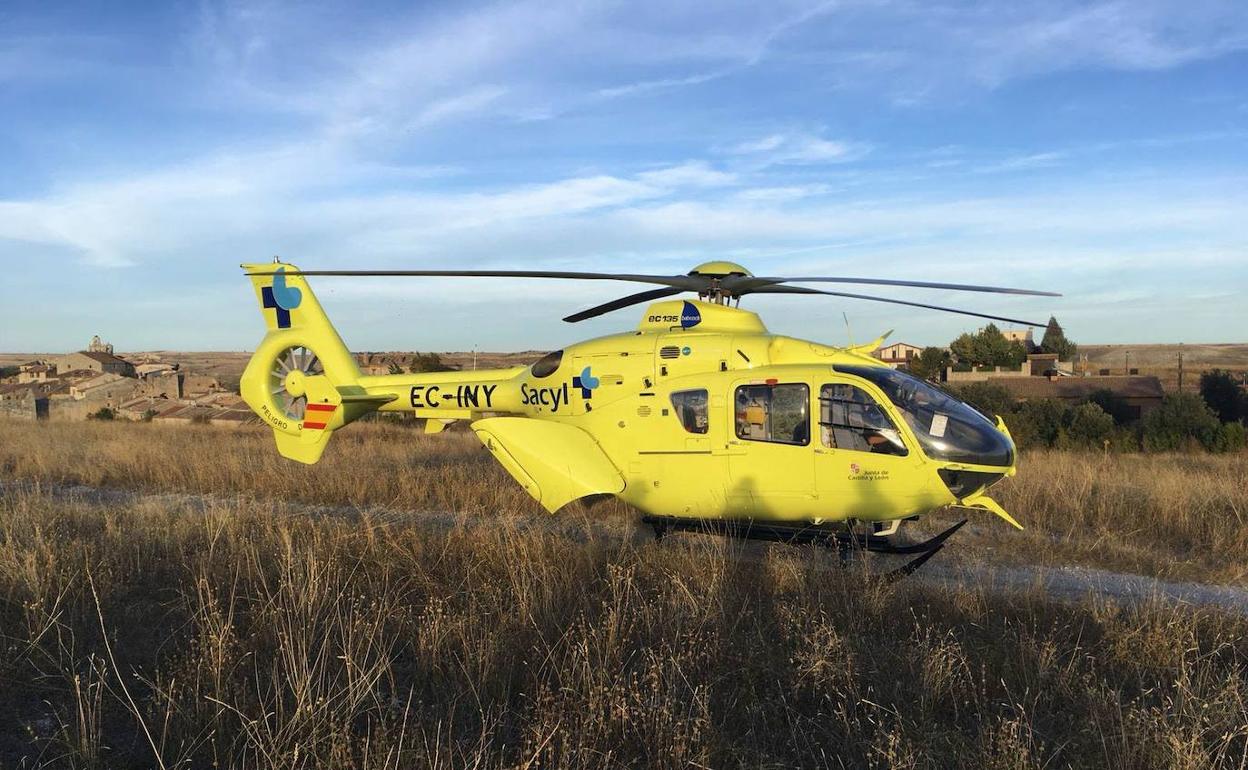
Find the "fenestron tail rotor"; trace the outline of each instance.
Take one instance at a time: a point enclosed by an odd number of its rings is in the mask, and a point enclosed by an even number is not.
[[[629,295],[567,316],[563,320],[570,322],[581,321],[623,308],[686,292],[695,293],[703,300],[724,304],[750,294],[791,294],[822,295],[903,305],[1033,326],[1045,326],[1043,322],[1028,321],[981,312],[864,294],[827,291],[787,285],[795,283],[836,283],[1001,294],[1058,297],[1059,293],[1007,287],[882,278],[822,276],[784,277],[772,276],[755,276],[742,266],[732,262],[716,261],[701,264],[685,275],[671,275],[562,271],[495,270],[314,270],[290,272],[286,275],[356,277],[465,277],[534,278],[612,281],[653,284],[665,287]],[[277,272],[255,271],[252,276],[274,276]]]
[[[275,357],[270,367],[269,382],[269,391],[274,409],[295,422],[303,419],[307,410],[308,399],[306,389],[306,378],[323,375],[324,368],[316,354],[306,346],[298,345],[283,349]]]

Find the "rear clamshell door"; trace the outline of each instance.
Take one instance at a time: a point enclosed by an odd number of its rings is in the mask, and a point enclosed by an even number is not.
[[[528,418],[500,417],[478,420],[471,427],[482,442],[517,481],[551,513],[574,500],[594,494],[617,494],[623,491],[625,484],[623,477],[593,438],[583,430],[572,425]]]

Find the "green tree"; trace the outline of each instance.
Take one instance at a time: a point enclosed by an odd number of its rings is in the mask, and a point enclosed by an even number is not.
[[[1077,345],[1071,341],[1067,339],[1062,328],[1055,318],[1051,316],[1042,339],[1040,346],[1041,352],[1056,354],[1059,360],[1066,361],[1071,361],[1077,352]]]
[[[1097,404],[1089,402],[1081,404],[1067,410],[1064,420],[1063,443],[1069,446],[1095,448],[1100,448],[1114,436],[1115,422],[1112,416],[1108,414]]]
[[[1248,431],[1241,422],[1230,422],[1222,424],[1214,441],[1213,451],[1224,452],[1230,452],[1242,450],[1248,443]]]
[[[907,363],[908,370],[917,377],[934,381],[938,381],[942,378],[944,370],[952,361],[952,357],[949,351],[935,346],[927,346],[919,354]]]
[[[101,407],[99,410],[89,415],[90,419],[108,421],[113,420],[115,416],[114,410],[108,407]]]
[[[969,333],[963,333],[951,342],[949,348],[952,354],[961,363],[969,365],[982,365],[981,352],[977,346],[977,336]]]
[[[1176,451],[1187,449],[1194,441],[1207,448],[1216,448],[1220,424],[1217,417],[1201,397],[1190,393],[1178,393],[1165,396],[1160,407],[1144,416],[1141,422],[1143,448],[1148,451]]]
[[[1007,340],[997,326],[990,323],[975,334],[963,334],[951,343],[950,350],[961,362],[979,366],[998,366],[1014,368],[1019,366],[1026,360],[1027,350],[1021,342]]]
[[[1062,402],[1052,399],[1038,399],[1020,404],[1012,415],[1005,420],[1019,447],[1051,447],[1055,445],[1063,430],[1067,408]]]
[[[1239,422],[1248,409],[1243,391],[1232,374],[1226,371],[1215,369],[1202,374],[1200,380],[1200,395],[1222,423]]]
[[[404,370],[402,366],[396,362],[391,362],[388,367],[388,371],[390,375],[402,374]]]

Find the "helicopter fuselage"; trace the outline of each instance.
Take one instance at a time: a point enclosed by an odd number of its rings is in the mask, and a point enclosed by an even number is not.
[[[755,313],[716,303],[675,300],[651,304],[636,331],[585,341],[551,353],[531,366],[482,371],[360,376],[361,398],[385,399],[380,412],[413,412],[432,432],[455,420],[466,420],[490,452],[533,497],[552,512],[573,500],[592,495],[612,494],[650,515],[704,519],[743,519],[815,524],[851,520],[880,523],[907,518],[950,504],[984,508],[1018,525],[983,492],[994,482],[1014,473],[1016,453],[1003,422],[989,418],[915,378],[896,372],[868,353],[878,344],[843,349],[769,333]]]

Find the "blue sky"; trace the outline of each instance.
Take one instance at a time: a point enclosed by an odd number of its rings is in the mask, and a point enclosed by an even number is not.
[[[1001,284],[1062,291],[1060,300],[901,290],[889,296],[1062,321],[1073,339],[1088,342],[1245,342],[1248,317],[1248,13],[1239,2],[708,2],[294,3],[10,3],[0,13],[0,350],[53,351],[78,347],[97,332],[124,349],[247,349],[261,336],[262,321],[237,264],[279,254],[303,267],[521,268],[680,272],[714,257],[740,261],[757,273],[871,276]],[[338,279],[313,285],[353,349],[542,349],[636,325],[639,308],[570,327],[558,318],[638,287],[546,282]],[[798,297],[750,299],[774,331],[841,344],[846,312],[858,341],[894,327],[896,340],[937,344],[977,325],[976,319],[859,301]]]

